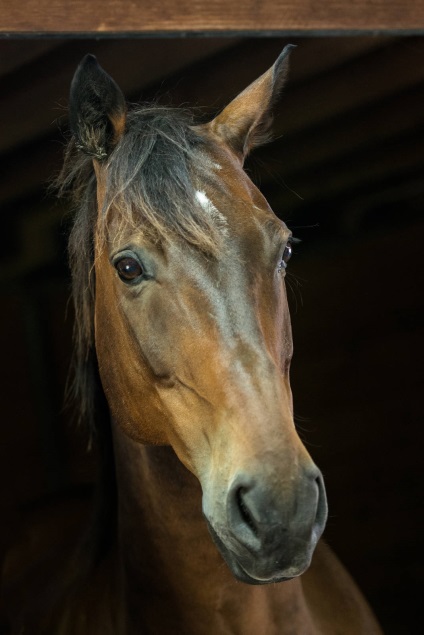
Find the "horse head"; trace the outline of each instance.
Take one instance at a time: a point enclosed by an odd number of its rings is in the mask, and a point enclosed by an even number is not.
[[[199,479],[203,494],[203,511],[210,533],[234,575],[245,583],[260,584],[288,579],[302,573],[308,566],[326,520],[326,499],[322,476],[300,440],[295,428],[289,374],[292,351],[292,334],[284,279],[293,241],[290,230],[278,218],[242,168],[247,153],[268,137],[271,109],[284,83],[291,47],[286,47],[273,66],[238,96],[211,122],[197,125],[184,114],[155,106],[128,111],[121,90],[90,55],[78,67],[71,88],[70,119],[76,147],[92,158],[97,199],[93,231],[95,286],[94,317],[95,347],[101,379],[113,421],[120,431],[138,443],[171,445],[181,462]]]

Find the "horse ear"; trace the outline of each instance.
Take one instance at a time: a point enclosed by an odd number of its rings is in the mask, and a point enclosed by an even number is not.
[[[221,138],[244,159],[251,149],[268,140],[272,117],[271,110],[284,85],[288,70],[288,62],[290,51],[296,45],[287,45],[271,68],[250,85],[242,92],[213,120],[206,126]]]
[[[93,55],[86,55],[81,62],[76,71],[71,84],[69,114],[71,130],[76,140],[77,147],[87,154],[99,160],[105,159],[116,144],[124,131],[126,119],[126,103],[123,93],[115,82],[101,67]]]

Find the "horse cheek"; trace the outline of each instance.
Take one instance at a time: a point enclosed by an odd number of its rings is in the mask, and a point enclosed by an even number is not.
[[[128,436],[139,443],[159,445],[167,444],[166,423],[168,415],[163,410],[161,403],[152,383],[150,375],[139,356],[133,354],[138,345],[132,338],[125,324],[125,320],[113,280],[101,275],[97,277],[97,286],[95,320],[95,329],[96,349],[102,385],[111,411],[112,418]],[[102,299],[115,296],[115,302],[107,302]]]

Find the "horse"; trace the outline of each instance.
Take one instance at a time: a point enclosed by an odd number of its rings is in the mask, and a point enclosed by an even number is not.
[[[198,124],[189,112],[155,104],[129,108],[121,90],[90,54],[81,61],[71,84],[69,112],[71,136],[59,182],[61,192],[72,192],[76,214],[69,245],[76,319],[74,397],[103,459],[91,529],[75,550],[69,550],[67,565],[56,570],[39,608],[20,612],[13,633],[74,635],[376,635],[382,632],[356,584],[321,538],[327,518],[327,502],[322,474],[301,442],[294,424],[289,372],[293,349],[285,277],[295,240],[284,222],[279,220],[242,167],[249,152],[270,138],[272,109],[285,83],[291,46],[286,46],[272,67],[237,96],[213,120]]]

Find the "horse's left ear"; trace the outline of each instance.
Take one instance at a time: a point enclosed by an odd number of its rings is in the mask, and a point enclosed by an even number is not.
[[[288,70],[288,60],[290,52],[296,45],[287,45],[282,52],[272,67],[242,92],[214,119],[206,127],[220,137],[224,141],[244,159],[251,149],[263,143],[268,139],[272,118],[271,110],[284,84]]]
[[[127,109],[123,93],[115,82],[101,67],[93,55],[86,55],[81,62],[76,71],[71,85],[69,111],[70,127],[75,138],[77,147],[87,154],[101,161],[107,157],[125,130],[126,114]]]

